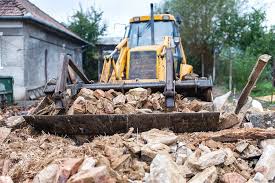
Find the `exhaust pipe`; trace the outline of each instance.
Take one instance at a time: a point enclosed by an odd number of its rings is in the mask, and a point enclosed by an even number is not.
[[[155,45],[155,38],[154,23],[154,8],[153,3],[150,4],[151,12],[151,16],[150,20],[151,28],[151,45]]]

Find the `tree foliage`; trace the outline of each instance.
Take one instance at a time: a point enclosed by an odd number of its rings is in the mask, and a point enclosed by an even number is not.
[[[69,29],[76,33],[78,35],[82,38],[92,44],[85,50],[83,57],[83,66],[85,74],[91,79],[97,79],[97,60],[98,62],[96,44],[98,40],[99,36],[103,35],[106,30],[106,25],[102,23],[102,17],[103,13],[102,11],[98,11],[93,7],[85,11],[84,11],[82,7],[80,5],[80,9],[76,11],[74,15],[70,18],[69,23]]]
[[[200,0],[196,1],[192,0],[167,0],[163,7],[170,10],[175,15],[179,16],[183,20],[181,26],[181,34],[183,39],[183,43],[190,63],[194,65],[196,73],[200,73],[200,64],[203,59],[206,65],[206,73],[210,75],[212,73],[212,69],[214,57],[214,52],[217,62],[218,79],[222,82],[228,82],[229,64],[229,60],[233,60],[233,80],[238,88],[242,87],[248,76],[259,55],[266,53],[275,56],[275,39],[274,28],[269,30],[263,25],[266,20],[265,13],[262,9],[249,9],[249,2],[245,0]],[[270,74],[270,70],[267,69],[261,78],[261,80],[268,78]]]

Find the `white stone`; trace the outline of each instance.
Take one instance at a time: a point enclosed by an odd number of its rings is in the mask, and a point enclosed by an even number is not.
[[[263,148],[263,150],[266,146],[271,145],[275,147],[275,139],[264,139],[266,140],[262,140],[260,143],[261,148]]]
[[[5,122],[6,126],[10,128],[13,128],[18,126],[24,123],[25,121],[23,117],[21,116],[12,116],[8,118]]]
[[[224,163],[225,159],[227,154],[226,151],[225,151],[221,149],[221,150],[214,151],[209,153],[206,153],[200,156],[196,161],[190,162],[189,163],[194,166],[200,169],[205,169],[212,166],[219,165],[223,163]]]
[[[80,167],[79,166],[78,172],[83,171],[89,170],[90,169],[94,167],[95,167],[96,163],[96,160],[92,157],[87,157],[89,158],[85,158],[83,162]]]
[[[262,104],[258,101],[253,99],[252,102],[252,107],[258,111],[260,112],[264,112],[264,110]]]
[[[236,157],[235,159],[234,154],[230,148],[226,148],[224,149],[226,153],[226,158],[224,164],[227,166],[232,164],[236,161]]]
[[[186,154],[180,154],[176,155],[176,163],[179,165],[183,165],[187,159],[188,158]]]
[[[228,99],[231,94],[231,91],[230,91],[225,94],[221,96],[215,98],[213,102],[214,106],[214,110],[217,111],[221,111],[222,109],[222,108]]]
[[[126,96],[122,94],[119,95],[113,99],[113,104],[116,105],[120,105],[125,104],[126,98]]]
[[[249,143],[247,143],[247,142],[243,140],[239,142],[236,144],[236,150],[241,153],[242,152],[248,147]]]
[[[242,157],[245,158],[251,158],[261,156],[262,152],[260,149],[252,145],[249,145],[242,153]]]
[[[173,161],[169,155],[159,154],[153,159],[153,160],[150,166],[150,175],[146,178],[145,182],[148,183],[185,183],[186,181],[184,177],[183,177],[177,164]]]
[[[0,183],[13,183],[13,179],[12,181],[11,177],[7,176],[0,176]]]
[[[129,94],[133,96],[134,96],[135,100],[139,101],[143,101],[147,99],[148,93],[148,91],[146,89],[142,88],[137,88],[129,90]]]
[[[201,172],[196,174],[188,183],[215,183],[218,177],[217,170],[215,166],[212,166],[208,168]]]
[[[211,151],[208,147],[202,144],[199,144],[199,150],[200,148],[203,152],[204,153],[210,153]]]
[[[156,129],[152,129],[152,130],[145,132],[141,133],[141,136],[143,140],[144,140],[148,143],[161,143],[166,145],[170,145],[176,142],[178,137],[174,134],[175,133],[160,130]]]
[[[145,157],[146,158],[153,159],[158,154],[168,154],[170,149],[169,146],[166,145],[161,143],[151,143],[144,145],[141,149],[141,156]]]
[[[263,174],[267,180],[273,180],[275,176],[275,146],[269,145],[268,145],[264,148],[263,153],[256,165],[254,170]]]
[[[34,177],[33,182],[34,183],[52,183],[57,181],[59,170],[59,166],[56,164],[52,164],[48,166],[41,171]]]
[[[249,180],[247,183],[268,183],[268,181],[264,176],[264,175],[258,172],[257,172],[254,177],[254,178]]]
[[[4,127],[0,127],[0,143],[3,143],[9,135],[11,133],[11,129],[9,128]]]

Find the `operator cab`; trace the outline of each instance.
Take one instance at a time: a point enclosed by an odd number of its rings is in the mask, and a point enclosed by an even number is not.
[[[130,24],[129,28],[128,33],[126,33],[128,40],[128,46],[130,49],[130,58],[129,69],[127,73],[129,73],[127,79],[161,79],[165,79],[157,73],[157,55],[158,57],[157,50],[159,46],[163,45],[165,37],[171,37],[171,46],[173,50],[174,58],[174,65],[177,73],[179,73],[180,68],[183,58],[183,54],[181,50],[180,37],[179,31],[178,24],[176,20],[173,15],[167,14],[160,14],[158,15],[154,15],[154,21],[151,21],[151,17],[149,16],[133,17],[135,18],[130,19]],[[151,30],[153,26],[153,31]]]
[[[139,17],[135,17],[131,19],[130,20],[130,25],[128,33],[129,48],[134,48],[140,46],[148,46],[152,45],[151,38],[151,32],[152,24],[150,20],[150,16],[143,16]],[[173,15],[167,14],[162,14],[158,15],[154,15],[154,31],[155,45],[159,45],[162,44],[165,36],[168,36],[173,38],[174,42],[177,42],[179,38],[178,24],[177,24],[175,19]]]

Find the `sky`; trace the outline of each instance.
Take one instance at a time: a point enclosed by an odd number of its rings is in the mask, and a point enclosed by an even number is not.
[[[108,25],[107,34],[111,36],[123,36],[124,30],[124,25],[127,24],[130,18],[136,16],[149,14],[150,10],[150,3],[155,3],[159,4],[163,0],[29,0],[33,3],[48,14],[60,22],[68,22],[68,18],[78,9],[80,4],[81,4],[84,10],[92,6],[94,6],[98,9],[104,12],[103,17],[103,21]],[[249,0],[252,7],[260,7],[265,9],[267,13],[267,25],[275,25],[275,0]]]

